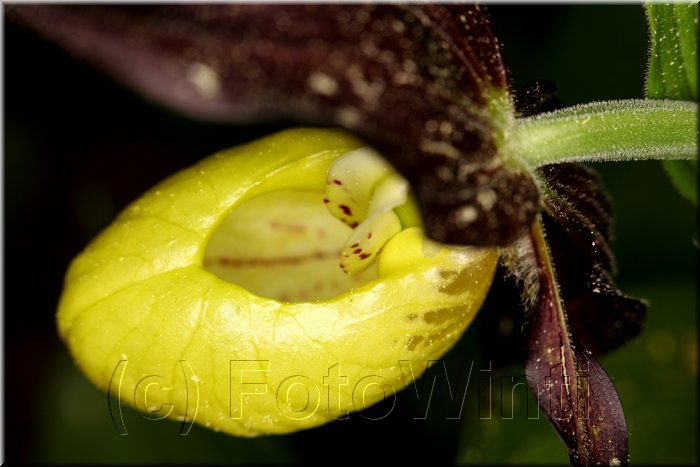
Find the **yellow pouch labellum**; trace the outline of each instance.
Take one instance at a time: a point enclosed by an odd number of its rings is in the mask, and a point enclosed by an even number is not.
[[[353,230],[329,213],[323,202],[328,167],[340,156],[362,147],[362,143],[342,131],[295,128],[215,155],[163,181],[130,206],[73,261],[67,274],[57,316],[58,329],[78,365],[93,383],[154,418],[163,416],[243,436],[291,432],[317,426],[374,404],[409,384],[456,342],[475,315],[489,288],[498,258],[497,250],[440,246],[425,239],[419,227],[405,228],[383,245],[373,266],[359,274],[344,275],[338,266],[340,250]],[[408,360],[413,371],[406,375],[406,364]]]

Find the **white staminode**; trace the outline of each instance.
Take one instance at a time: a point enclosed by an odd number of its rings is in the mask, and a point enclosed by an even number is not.
[[[337,159],[329,168],[326,181],[327,186],[324,200],[330,212],[354,230],[341,249],[340,266],[348,275],[363,271],[371,264],[381,249],[391,238],[402,230],[401,221],[393,209],[406,203],[408,188],[407,182],[394,172],[393,168],[372,149],[365,147],[346,154]]]

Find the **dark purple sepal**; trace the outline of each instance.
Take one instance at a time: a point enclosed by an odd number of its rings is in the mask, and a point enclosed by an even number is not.
[[[539,278],[538,294],[527,325],[527,352],[526,371],[529,384],[539,404],[566,445],[573,465],[626,465],[628,461],[628,435],[623,410],[617,393],[609,377],[591,354],[581,345],[573,341],[567,325],[567,313],[559,293],[559,287],[542,225],[538,221],[533,228],[530,239],[532,243],[533,257]]]
[[[640,333],[645,322],[646,306],[643,301],[625,295],[615,286],[614,279],[616,268],[611,246],[612,236],[612,222],[610,202],[596,173],[585,165],[572,163],[546,166],[536,171],[541,187],[542,200],[545,208],[543,219],[563,300],[566,305],[570,329],[575,339],[596,355],[600,355],[617,347]]]
[[[412,183],[424,216],[426,233],[438,241],[455,244],[506,245],[526,234],[539,208],[538,193],[531,174],[510,168],[500,156],[495,137],[503,112],[514,112],[508,105],[509,85],[500,50],[483,9],[477,5],[396,5],[295,5],[114,5],[108,6],[8,5],[6,15],[30,26],[42,34],[148,96],[179,111],[199,118],[232,122],[292,119],[301,122],[349,128],[375,147]]]

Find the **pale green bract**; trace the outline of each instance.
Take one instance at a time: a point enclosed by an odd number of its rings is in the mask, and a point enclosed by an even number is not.
[[[317,426],[370,406],[404,387],[425,371],[429,361],[438,359],[458,340],[475,315],[490,286],[499,255],[496,249],[444,247],[424,239],[412,199],[400,193],[402,182],[387,164],[338,159],[349,152],[368,156],[361,142],[339,130],[293,129],[222,152],[166,179],[133,203],[71,263],[57,314],[58,329],[78,366],[94,384],[150,418],[166,417],[182,421],[182,433],[194,422],[235,435],[248,436],[291,432]],[[344,274],[339,264],[354,232],[377,232],[383,241],[369,246],[373,256],[361,269],[347,263],[354,274]],[[345,162],[353,169],[343,179],[361,185],[366,181],[361,171],[366,165],[379,175],[368,186],[334,194],[325,191]],[[342,200],[353,197],[360,216],[356,230],[341,221],[329,206]],[[397,220],[388,228],[375,221],[382,216]]]

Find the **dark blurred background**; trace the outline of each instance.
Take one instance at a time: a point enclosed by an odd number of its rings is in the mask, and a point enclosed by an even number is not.
[[[37,463],[114,462],[261,463],[359,461],[494,463],[568,463],[566,451],[542,413],[539,419],[527,419],[525,390],[515,390],[514,407],[499,407],[500,376],[521,376],[523,366],[508,363],[492,338],[491,321],[483,312],[445,360],[456,369],[461,359],[507,363],[472,377],[461,418],[449,419],[455,407],[432,407],[426,420],[420,420],[422,406],[401,392],[392,415],[378,422],[364,418],[388,412],[385,405],[320,428],[288,436],[245,439],[231,437],[195,426],[188,436],[177,436],[178,424],[144,419],[131,410],[125,414],[130,436],[119,436],[109,416],[106,395],[91,386],[73,365],[55,330],[54,315],[64,273],[70,260],[131,201],[162,178],[218,150],[263,136],[290,124],[228,126],[190,120],[148,102],[40,38],[4,20],[4,292],[5,460]],[[697,247],[697,212],[674,191],[657,161],[597,165],[614,202],[618,283],[624,292],[650,300],[648,326],[639,338],[601,359],[619,391],[627,418],[632,463],[697,463]],[[510,67],[514,88],[543,77],[557,84],[559,99],[566,105],[606,99],[642,98],[648,43],[642,6],[572,5],[560,6],[490,5],[492,23]],[[484,386],[480,395],[476,376],[492,376],[493,419],[484,419]],[[513,419],[504,418],[513,410]]]

